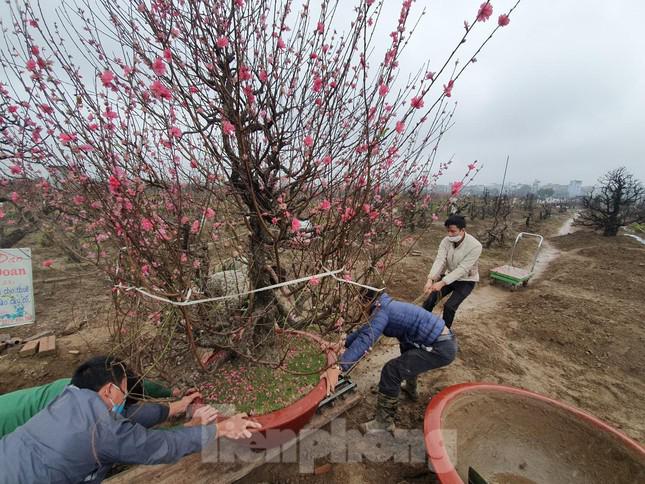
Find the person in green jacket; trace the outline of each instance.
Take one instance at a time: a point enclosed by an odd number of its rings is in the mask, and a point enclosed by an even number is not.
[[[0,395],[0,438],[12,432],[17,428],[25,423],[44,408],[59,395],[70,384],[71,378],[63,378],[50,383],[35,387],[27,388]],[[190,392],[179,400],[165,404],[141,401],[129,397],[125,409],[124,416],[148,428],[163,422],[169,418],[185,413],[189,405],[200,396],[198,392]],[[133,375],[129,375],[128,379],[132,394],[138,398],[164,398],[177,397],[180,392],[176,389],[172,391],[157,383],[147,380],[143,380]]]

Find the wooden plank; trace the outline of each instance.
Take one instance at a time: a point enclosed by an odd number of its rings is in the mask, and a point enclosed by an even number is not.
[[[38,356],[44,356],[54,354],[56,353],[56,337],[52,335],[53,336],[47,336],[38,340],[39,342]]]
[[[37,352],[39,345],[40,340],[33,340],[35,341],[30,341],[25,344],[20,351],[19,354],[20,357],[25,357],[34,355]]]
[[[232,483],[243,478],[259,466],[276,459],[279,455],[299,443],[299,438],[295,438],[279,447],[258,453],[256,458],[249,462],[221,463],[206,463],[201,461],[201,453],[193,454],[182,459],[176,463],[150,466],[137,466],[116,475],[104,482],[111,484],[128,484],[132,482],[155,482],[155,484],[179,484],[201,482],[224,484]],[[326,408],[312,418],[305,428],[310,429],[320,429],[357,404],[363,396],[356,392],[337,402],[333,407]]]

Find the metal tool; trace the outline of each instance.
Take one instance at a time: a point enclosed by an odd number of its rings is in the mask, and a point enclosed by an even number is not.
[[[355,391],[357,386],[349,377],[345,375],[340,377],[338,382],[332,394],[326,397],[319,403],[318,408],[318,412],[325,407],[333,406],[337,400]]]

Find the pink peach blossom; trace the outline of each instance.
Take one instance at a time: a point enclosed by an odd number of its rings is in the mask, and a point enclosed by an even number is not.
[[[485,22],[489,19],[493,12],[493,7],[492,5],[488,0],[480,5],[480,7],[478,11],[476,20],[481,22]]]
[[[510,19],[508,15],[507,14],[503,14],[498,17],[498,25],[504,27],[502,26],[506,26],[510,23]]]
[[[459,194],[461,191],[464,185],[465,184],[461,181],[456,181],[451,184],[451,195],[455,196]]]
[[[152,94],[155,98],[169,100],[172,98],[172,94],[170,90],[159,80],[155,80],[150,87]]]
[[[101,74],[100,78],[102,83],[104,87],[107,87],[111,85],[115,77],[113,72],[106,70]]]
[[[162,76],[166,74],[166,66],[163,59],[161,57],[157,57],[153,62],[152,64],[152,68],[154,73],[159,76]]]
[[[144,231],[148,232],[152,231],[154,227],[152,222],[150,219],[146,218],[143,218],[141,222],[141,227]]]
[[[225,119],[222,122],[222,128],[225,135],[232,135],[235,131],[235,126],[229,121]]]
[[[444,85],[444,93],[446,97],[451,97],[451,92],[453,88],[454,84],[454,80],[450,80],[447,85]]]
[[[115,194],[119,189],[121,185],[121,182],[116,177],[112,175],[109,179],[109,189],[112,194]]]
[[[424,107],[424,102],[422,97],[420,96],[416,96],[411,99],[411,106],[416,109],[420,109]]]
[[[54,261],[53,259],[47,259],[42,262],[42,267],[45,268],[49,268],[53,265]]]
[[[59,140],[64,144],[75,141],[77,137],[76,134],[72,133],[61,133],[59,136]]]
[[[224,48],[228,46],[229,42],[229,41],[228,37],[224,36],[221,36],[216,40],[216,44],[218,48]]]

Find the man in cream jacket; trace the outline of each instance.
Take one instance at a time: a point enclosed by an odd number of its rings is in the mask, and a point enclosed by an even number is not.
[[[466,232],[466,222],[463,216],[453,214],[444,223],[448,235],[441,241],[436,258],[429,273],[427,282],[424,288],[424,293],[428,296],[423,305],[424,309],[432,312],[437,302],[449,294],[451,295],[444,305],[443,319],[449,329],[452,324],[458,307],[472,291],[477,281],[479,282],[478,263],[482,250],[482,245],[476,238]]]

